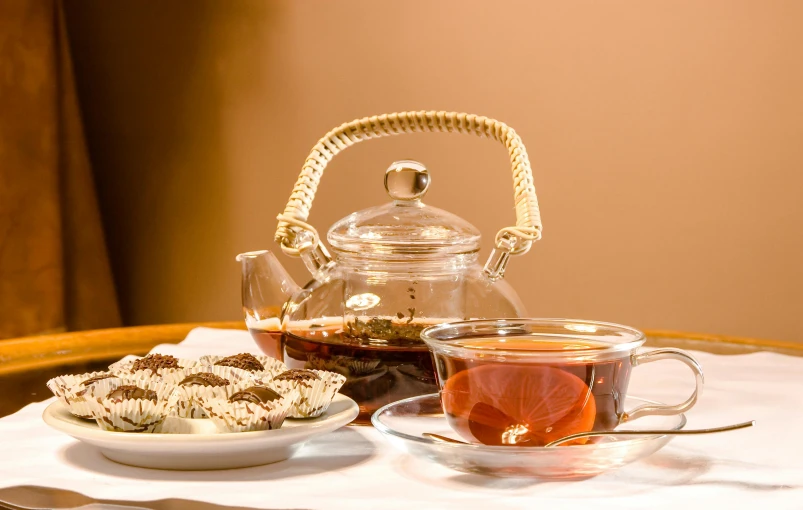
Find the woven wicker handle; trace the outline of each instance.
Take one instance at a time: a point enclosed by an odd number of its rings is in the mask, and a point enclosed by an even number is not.
[[[513,129],[501,122],[478,115],[450,112],[421,111],[395,113],[363,118],[346,123],[331,131],[318,141],[307,158],[283,214],[278,216],[279,222],[275,237],[286,254],[296,256],[304,249],[317,246],[320,241],[317,231],[306,222],[324,169],[334,156],[355,143],[368,139],[415,132],[456,132],[492,138],[504,144],[509,152],[513,172],[516,225],[501,229],[496,235],[496,245],[512,245],[511,254],[522,254],[528,251],[532,243],[541,237],[541,220],[528,156],[521,139]],[[312,243],[300,248],[293,242],[300,231],[308,231],[312,236]]]

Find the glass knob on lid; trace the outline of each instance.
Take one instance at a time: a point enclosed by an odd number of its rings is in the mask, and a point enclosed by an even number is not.
[[[418,162],[408,160],[395,162],[386,170],[385,177],[385,187],[390,197],[397,201],[409,201],[420,200],[427,192],[430,182],[429,172],[424,165]]]
[[[384,178],[385,187],[393,202],[355,212],[335,223],[329,231],[327,238],[335,251],[341,253],[358,253],[386,259],[394,259],[401,256],[407,259],[418,257],[429,258],[441,255],[451,255],[475,253],[479,250],[480,233],[473,225],[453,214],[425,204],[421,201],[431,182],[429,172],[423,164],[413,161],[396,161],[386,170]]]

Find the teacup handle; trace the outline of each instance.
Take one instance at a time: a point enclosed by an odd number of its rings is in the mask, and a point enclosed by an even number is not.
[[[687,411],[693,407],[702,392],[704,377],[702,367],[691,355],[679,349],[669,348],[662,348],[643,353],[631,355],[631,363],[633,367],[656,361],[670,359],[680,361],[688,366],[695,375],[695,389],[689,398],[681,404],[673,405],[643,405],[623,414],[621,423],[649,415],[676,415]]]

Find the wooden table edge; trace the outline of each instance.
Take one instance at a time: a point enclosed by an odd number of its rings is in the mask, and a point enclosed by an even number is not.
[[[799,352],[803,352],[803,343],[796,342],[733,336],[676,331],[672,330],[660,330],[646,329],[642,330],[649,339],[670,339],[698,341],[719,344],[727,344],[757,347],[763,350],[795,351]]]
[[[246,329],[243,321],[226,322],[209,322],[140,326],[82,331],[0,340],[0,375],[8,374],[35,369],[41,369],[78,362],[89,362],[119,358],[129,354],[144,354],[157,345],[163,343],[179,343],[195,327],[207,327],[221,329]],[[647,329],[643,332],[653,341],[662,339],[682,341],[696,341],[725,346],[749,346],[761,350],[766,350],[803,355],[803,343],[676,331]]]
[[[87,362],[117,358],[130,354],[144,354],[157,345],[164,343],[177,343],[183,340],[191,330],[197,327],[205,327],[221,329],[245,329],[244,321],[233,321],[155,325],[79,331],[47,335],[23,337],[0,340],[0,374],[7,374],[68,364],[78,362]]]

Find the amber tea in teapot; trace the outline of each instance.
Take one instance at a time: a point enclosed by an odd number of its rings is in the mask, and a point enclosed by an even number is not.
[[[348,380],[340,392],[356,400],[360,406],[360,415],[358,421],[367,422],[374,411],[385,404],[401,399],[437,391],[437,387],[431,355],[425,344],[416,338],[408,339],[401,338],[377,343],[375,338],[387,331],[384,323],[380,328],[380,334],[374,334],[367,331],[350,331],[339,323],[318,324],[312,321],[303,328],[301,324],[286,332],[283,339],[285,363],[292,368],[313,368],[338,372],[346,376]],[[414,329],[419,331],[429,324],[417,323]]]
[[[282,359],[283,355],[282,348],[282,338],[281,323],[280,318],[276,317],[257,321],[248,325],[248,330],[255,342],[265,354],[274,358]]]

